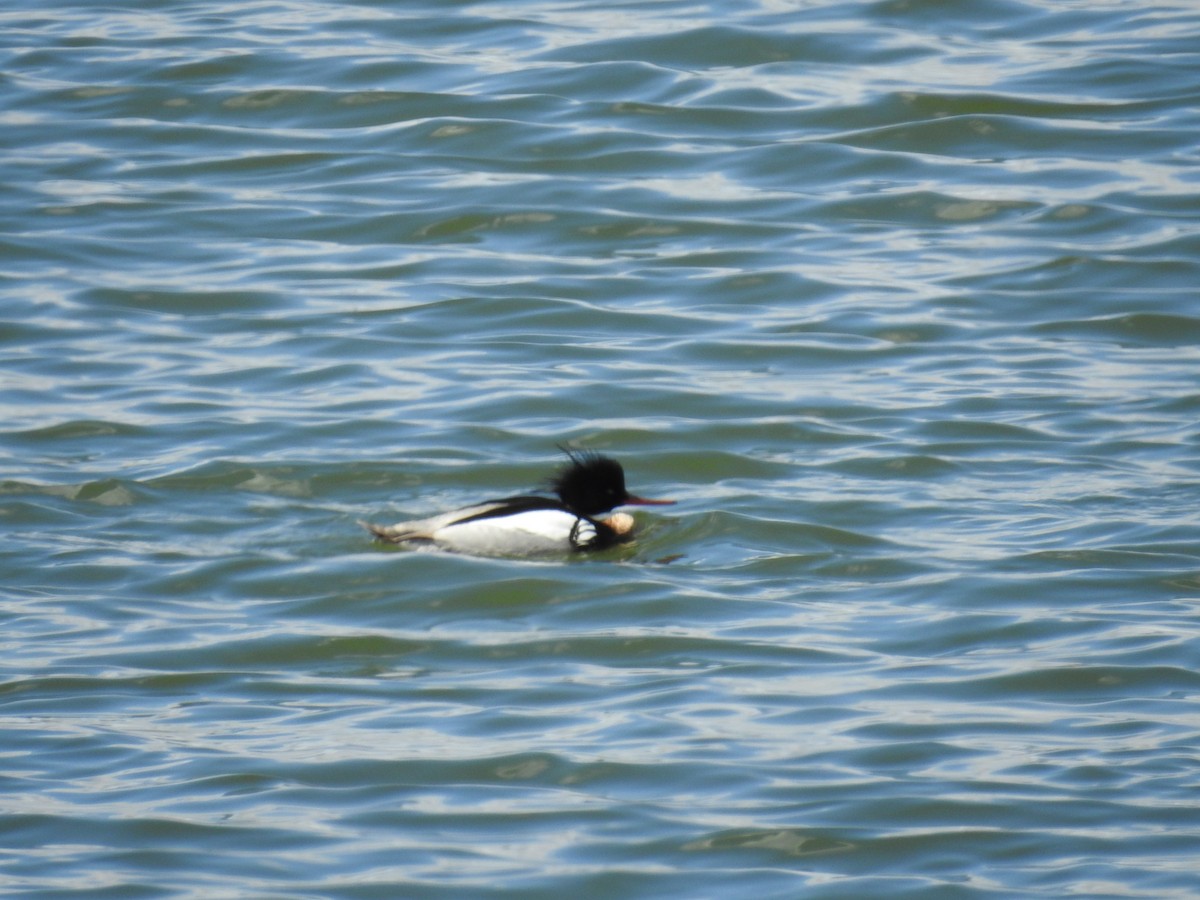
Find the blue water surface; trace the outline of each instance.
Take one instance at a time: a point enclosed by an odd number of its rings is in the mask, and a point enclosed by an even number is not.
[[[1200,9],[1182,0],[1137,4],[1075,0],[642,2],[48,2],[1,10],[0,406],[0,894],[36,898],[818,898],[1197,897],[1200,863]],[[534,488],[563,460],[558,443],[620,458],[633,491],[680,501],[639,512],[636,543],[588,558],[488,559],[374,546],[357,519],[391,521]]]

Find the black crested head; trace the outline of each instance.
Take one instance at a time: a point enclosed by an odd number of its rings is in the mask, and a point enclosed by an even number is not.
[[[563,503],[575,513],[590,517],[609,511],[626,502],[629,496],[625,486],[625,479],[622,465],[612,459],[591,451],[575,451],[561,447],[571,461],[550,480],[550,487]]]

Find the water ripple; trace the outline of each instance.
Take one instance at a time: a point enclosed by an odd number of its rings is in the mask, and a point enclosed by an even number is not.
[[[1195,64],[1200,21],[1191,5],[884,2],[729,8],[518,2],[347,8],[285,0],[250,4],[71,5],[5,11],[3,271],[0,602],[6,775],[4,883],[32,898],[85,890],[99,896],[805,896],[1192,896],[1200,546],[1197,542]],[[619,456],[634,488],[681,502],[639,515],[638,542],[588,559],[498,560],[373,548],[356,519],[417,514],[536,487],[560,460],[563,440]]]

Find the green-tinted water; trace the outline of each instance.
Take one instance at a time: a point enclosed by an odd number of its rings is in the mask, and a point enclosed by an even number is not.
[[[1200,349],[1197,115],[1200,15],[1191,4],[1040,3],[442,4],[179,3],[127,6],[51,3],[2,12],[0,288],[2,292],[0,658],[0,890],[29,897],[823,897],[1196,896],[1200,741]],[[636,490],[682,502],[642,514],[638,544],[585,560],[494,560],[374,548],[354,520],[417,515],[535,486],[557,462],[562,440],[617,455]]]

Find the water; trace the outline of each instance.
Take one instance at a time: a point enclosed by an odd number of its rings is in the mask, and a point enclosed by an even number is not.
[[[1193,897],[1200,893],[1200,672],[1199,89],[1200,14],[1192,3],[979,2],[513,3],[32,4],[0,13],[3,59],[0,249],[3,308],[0,631],[0,892],[29,897],[748,897]],[[681,503],[640,513],[640,541],[591,560],[495,560],[375,548],[354,520],[403,518],[534,486],[559,462],[559,441],[621,458],[633,490]]]

